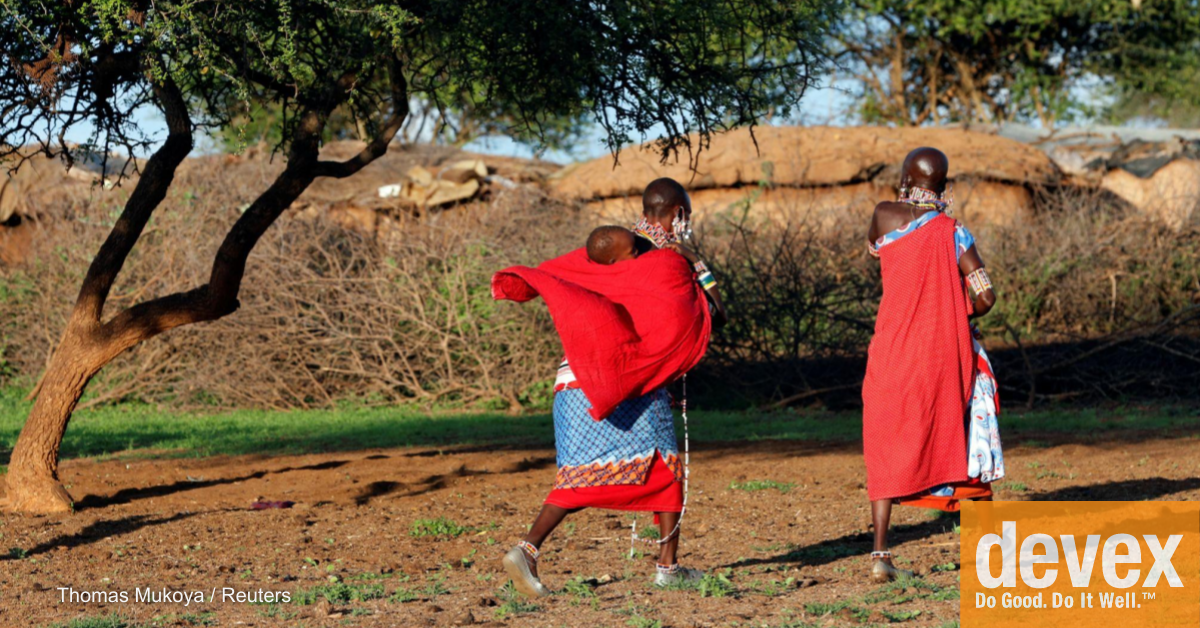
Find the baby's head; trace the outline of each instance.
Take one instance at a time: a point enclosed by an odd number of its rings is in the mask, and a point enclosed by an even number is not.
[[[635,235],[629,230],[619,226],[602,226],[592,231],[587,241],[586,247],[589,258],[594,262],[605,265],[609,265],[619,262],[634,259],[639,255],[635,245]]]

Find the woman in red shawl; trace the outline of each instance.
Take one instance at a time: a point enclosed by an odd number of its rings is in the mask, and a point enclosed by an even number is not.
[[[691,207],[686,190],[673,179],[657,179],[643,193],[643,219],[634,226],[636,259],[608,265],[592,262],[583,248],[532,268],[516,267],[499,272],[493,279],[493,297],[523,302],[539,296],[546,301],[568,359],[559,366],[553,410],[558,469],[554,486],[525,537],[501,561],[519,592],[535,597],[551,594],[539,578],[538,563],[543,543],[568,514],[588,507],[654,513],[660,529],[658,564],[653,582],[658,587],[699,580],[702,572],[678,565],[677,556],[684,499],[684,466],[680,458],[666,386],[696,365],[706,351],[711,324],[721,325],[725,313],[712,274],[692,251],[681,245],[689,230]]]
[[[892,503],[957,511],[961,499],[991,500],[990,482],[1004,476],[997,422],[998,407],[995,379],[969,318],[986,314],[993,306],[996,298],[972,236],[963,225],[944,214],[948,159],[934,148],[918,148],[908,155],[903,166],[900,200],[877,205],[869,232],[869,251],[880,260],[884,291],[870,348],[863,388],[863,425],[868,497],[871,501],[875,536],[871,576],[877,583],[912,574],[895,568],[886,542]]]

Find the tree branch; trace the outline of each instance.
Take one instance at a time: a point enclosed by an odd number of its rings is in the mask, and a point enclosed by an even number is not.
[[[179,326],[217,319],[234,310],[222,311],[214,308],[214,301],[210,299],[208,287],[204,286],[190,291],[177,293],[143,302],[122,311],[104,325],[101,332],[104,342],[105,351],[110,359],[142,341]]]
[[[393,59],[389,72],[391,79],[391,89],[392,111],[375,138],[358,154],[351,158],[341,162],[318,161],[315,167],[315,176],[322,177],[343,178],[353,175],[379,157],[386,153],[389,145],[401,128],[409,113],[409,104],[407,82],[402,72],[398,61]]]
[[[90,266],[77,299],[72,318],[90,325],[98,325],[109,293],[129,254],[137,242],[151,216],[165,197],[178,167],[193,147],[193,126],[182,92],[171,78],[167,76],[162,83],[153,85],[161,109],[165,115],[169,132],[167,139],[148,161],[123,211]]]
[[[349,176],[385,153],[389,144],[402,125],[408,112],[407,85],[401,73],[398,61],[393,61],[392,78],[393,111],[378,135],[359,155],[342,163],[327,163],[323,168],[317,158],[320,140],[329,113],[340,101],[330,103],[327,110],[308,107],[301,112],[293,137],[287,166],[270,187],[257,198],[233,226],[217,251],[208,284],[189,291],[172,294],[138,304],[121,312],[105,324],[102,329],[106,351],[114,356],[144,340],[179,326],[218,319],[235,311],[239,307],[238,298],[248,256],[261,237],[287,208],[303,193],[321,171],[332,171],[327,176]]]

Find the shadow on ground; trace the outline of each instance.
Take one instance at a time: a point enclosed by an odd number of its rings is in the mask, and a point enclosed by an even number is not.
[[[1160,477],[1134,480],[1122,480],[1070,487],[1034,494],[1030,499],[1036,501],[1144,501],[1188,491],[1200,489],[1200,478],[1170,479]],[[866,532],[847,535],[806,546],[793,548],[786,552],[769,557],[740,560],[723,566],[737,568],[761,565],[785,564],[795,566],[813,566],[826,564],[847,556],[870,553],[873,545],[873,534]],[[941,513],[936,519],[922,523],[893,526],[889,534],[889,540],[894,545],[927,538],[952,531],[959,519],[957,514]]]
[[[1182,492],[1200,489],[1200,478],[1169,479],[1159,477],[1142,479],[1111,481],[1097,484],[1068,487],[1034,494],[1029,499],[1036,501],[1145,501]]]
[[[111,495],[87,495],[73,504],[77,512],[131,503],[139,500],[163,497],[183,492],[217,486],[230,484],[298,471],[320,471],[340,468],[355,460],[343,459],[302,466],[291,466],[275,469],[265,469],[228,478],[185,480],[159,485],[137,488],[122,489]],[[499,471],[478,470],[462,465],[449,473],[431,474],[419,480],[410,482],[383,480],[369,483],[355,495],[354,500],[357,505],[364,505],[376,499],[392,495],[403,497],[419,495],[446,488],[452,479],[479,476],[519,473],[551,467],[555,461],[554,456],[535,456],[525,458]],[[377,454],[363,457],[370,460],[387,459],[388,455]]]
[[[141,529],[187,519],[203,513],[197,512],[186,512],[160,517],[147,514],[127,516],[119,519],[97,521],[72,534],[65,534],[39,544],[29,550],[22,556],[16,556],[11,554],[0,556],[0,561],[17,560],[25,556],[34,556],[60,548],[69,549],[87,545],[99,541],[108,541]]]

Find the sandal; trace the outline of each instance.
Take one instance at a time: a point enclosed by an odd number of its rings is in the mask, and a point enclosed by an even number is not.
[[[540,556],[540,551],[531,544],[525,541],[521,541],[504,556],[502,561],[505,571],[518,591],[530,597],[543,597],[551,595],[551,591],[543,585],[538,577],[534,576],[529,564],[530,561],[536,563]]]
[[[907,578],[912,578],[914,575],[913,571],[899,569],[894,566],[891,561],[893,554],[889,551],[874,551],[871,553],[872,565],[870,576],[872,582],[877,583],[887,583],[898,579]]]

